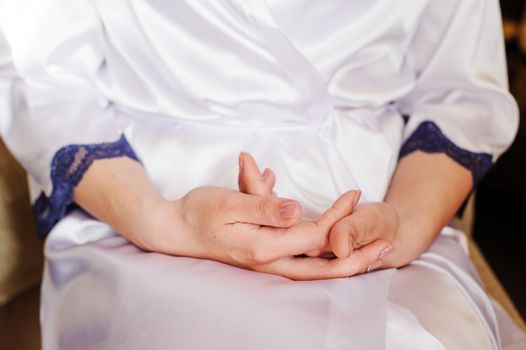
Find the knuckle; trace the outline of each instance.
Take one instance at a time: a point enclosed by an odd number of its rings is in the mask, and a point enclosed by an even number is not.
[[[256,204],[256,213],[259,217],[266,218],[272,221],[274,221],[274,219],[278,217],[278,211],[270,200],[262,200]]]
[[[265,215],[267,211],[267,207],[266,202],[262,201],[261,201],[256,204],[255,209],[256,215],[261,216],[265,216]]]

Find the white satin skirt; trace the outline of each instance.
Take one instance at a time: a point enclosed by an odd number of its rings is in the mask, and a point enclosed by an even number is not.
[[[302,282],[241,269],[213,261],[143,252],[107,227],[78,209],[59,222],[47,238],[45,250],[46,263],[42,292],[41,315],[44,349],[380,349],[526,349],[526,339],[505,314],[488,298],[466,253],[463,233],[447,226],[428,251],[406,268],[379,271],[343,279]],[[382,200],[396,162],[402,126],[401,118],[387,118],[389,111],[382,111],[374,119],[347,118],[335,115],[319,125],[257,124],[239,126],[221,122],[202,125],[129,115],[121,118],[127,137],[154,182],[168,199],[178,198],[195,186],[214,185],[236,188],[237,156],[242,150],[251,152],[262,167],[271,167],[277,175],[276,191],[281,196],[300,200],[308,217],[316,217],[347,189],[361,188],[365,200]]]

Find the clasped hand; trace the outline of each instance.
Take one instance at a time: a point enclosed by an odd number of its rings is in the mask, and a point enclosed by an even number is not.
[[[160,209],[160,220],[165,221],[164,227],[169,229],[159,230],[145,249],[171,254],[209,259],[256,271],[284,276],[296,280],[310,280],[348,277],[382,267],[382,259],[393,250],[392,245],[398,226],[398,217],[395,210],[386,203],[369,203],[357,205],[360,195],[360,191],[352,190],[341,195],[316,221],[302,220],[300,203],[292,200],[277,197],[273,190],[276,179],[275,175],[269,168],[261,174],[254,159],[248,153],[241,153],[240,158],[239,191],[217,187],[200,187],[191,191],[178,201],[166,202]]]

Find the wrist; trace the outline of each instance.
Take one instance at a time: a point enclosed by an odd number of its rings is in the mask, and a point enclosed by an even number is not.
[[[142,249],[148,251],[170,254],[174,254],[179,251],[182,245],[181,239],[186,230],[183,229],[182,212],[180,200],[167,200],[162,198],[157,200],[151,201],[145,205],[145,211],[140,225],[136,226],[133,243]]]
[[[426,233],[431,229],[424,224],[426,223],[420,223],[411,213],[405,212],[395,205],[391,205],[397,213],[398,223],[394,241],[392,242],[394,249],[393,253],[384,259],[384,265],[390,267],[403,267],[419,257],[427,248],[431,243],[433,239],[429,240],[430,235]]]

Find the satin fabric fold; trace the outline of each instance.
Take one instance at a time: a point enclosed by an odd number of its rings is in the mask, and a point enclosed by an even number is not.
[[[220,349],[261,348],[347,349],[352,348],[381,349],[501,349],[499,335],[503,331],[487,325],[505,326],[506,343],[522,344],[526,338],[508,320],[499,308],[496,313],[487,314],[488,299],[471,273],[454,274],[450,270],[474,271],[459,243],[461,233],[450,228],[441,235],[426,254],[440,257],[438,262],[428,259],[426,255],[409,266],[399,270],[392,269],[349,278],[325,281],[297,282],[276,276],[252,272],[212,261],[142,252],[103,224],[77,210],[58,224],[46,243],[47,262],[43,287],[42,321],[45,349],[94,348],[103,349],[156,348],[216,348]]]
[[[253,127],[289,124],[323,124],[335,113],[358,122],[361,111],[374,111],[364,118],[367,125],[384,125],[377,130],[390,140],[393,153],[426,119],[434,122],[454,144],[467,151],[491,154],[494,161],[509,146],[517,130],[518,113],[516,104],[507,90],[504,49],[501,35],[498,1],[494,0],[437,0],[394,2],[379,0],[366,2],[342,0],[320,2],[309,0],[280,2],[259,0],[183,1],[21,0],[1,3],[0,21],[12,50],[13,62],[22,80],[13,97],[18,100],[17,118],[10,117],[13,127],[2,135],[34,181],[33,200],[43,191],[50,194],[49,165],[55,152],[71,143],[98,143],[115,141],[122,129],[114,123],[117,111],[126,110],[134,114],[167,118],[179,122],[226,125],[244,123]],[[372,160],[380,168],[393,170],[390,156]],[[23,144],[24,134],[32,135],[34,143]],[[401,114],[411,117],[403,126]],[[61,133],[65,124],[70,132]],[[38,9],[27,13],[26,8]]]
[[[80,213],[75,213],[58,224],[46,246],[48,261],[44,286],[46,305],[43,309],[44,348],[54,349],[83,348],[106,348],[110,349],[149,348],[161,349],[180,348],[280,349],[291,348],[336,349],[352,347],[375,349],[384,349],[385,327],[379,326],[386,323],[387,295],[394,270],[371,274],[360,279],[296,282],[281,277],[251,272],[212,261],[155,254],[145,254],[101,224]],[[71,227],[76,229],[77,242],[72,242]]]

